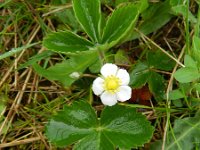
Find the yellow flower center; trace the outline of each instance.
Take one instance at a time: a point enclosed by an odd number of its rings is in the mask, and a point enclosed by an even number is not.
[[[106,77],[104,82],[104,86],[105,90],[111,92],[111,93],[115,93],[118,89],[120,85],[121,81],[118,77],[111,75],[107,77]]]

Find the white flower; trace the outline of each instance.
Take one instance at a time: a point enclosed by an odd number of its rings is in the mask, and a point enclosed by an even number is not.
[[[120,69],[114,64],[108,63],[104,65],[103,65],[100,71],[102,75],[102,77],[99,77],[94,80],[92,87],[92,89],[95,95],[100,96],[100,98],[103,104],[105,105],[112,106],[116,104],[117,102],[118,101],[123,102],[130,99],[132,90],[131,89],[128,85],[130,80],[130,77],[128,73],[125,69]]]

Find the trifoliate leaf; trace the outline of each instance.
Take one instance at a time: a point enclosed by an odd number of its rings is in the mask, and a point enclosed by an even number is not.
[[[141,18],[142,18],[137,27],[139,31],[146,35],[155,31],[156,31],[162,27],[168,22],[170,21],[170,19],[174,16],[170,13],[171,11],[171,7],[169,3],[169,0],[165,0],[167,1],[160,1],[156,3],[150,3],[150,6],[141,13]],[[137,31],[133,31],[132,35],[131,36],[128,40],[133,40],[140,37],[141,36]]]
[[[86,150],[84,149],[93,150],[113,150],[117,148],[129,148],[141,146],[145,143],[149,141],[153,133],[153,128],[150,124],[146,119],[144,115],[136,112],[135,108],[117,105],[110,107],[106,107],[102,112],[99,120],[94,110],[87,102],[83,101],[77,101],[79,102],[74,102],[71,106],[67,106],[50,120],[46,127],[46,135],[50,142],[54,144],[59,147],[64,147],[69,145],[74,144],[74,149],[79,150]]]

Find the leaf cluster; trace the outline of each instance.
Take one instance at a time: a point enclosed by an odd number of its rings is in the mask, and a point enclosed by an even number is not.
[[[133,147],[136,148],[139,146],[143,146],[144,143],[148,142],[152,135],[154,130],[153,128],[142,114],[136,112],[135,108],[117,105],[110,107],[106,107],[101,113],[100,119],[97,117],[96,113],[89,103],[83,101],[74,102],[71,106],[65,106],[63,110],[61,111],[51,119],[46,127],[46,135],[50,141],[59,147],[63,147],[68,145],[75,144],[73,149],[81,150],[79,149],[97,150],[104,149],[109,150],[113,150],[116,148],[122,148],[129,149]]]
[[[44,69],[37,64],[33,65],[37,73],[45,77],[50,80],[57,80],[61,82],[65,86],[69,86],[76,80],[74,79],[72,80],[69,75],[74,72],[79,72],[81,73],[92,64],[99,58],[97,54],[99,51],[103,51],[100,53],[105,53],[109,49],[114,46],[123,42],[125,37],[132,29],[137,19],[139,12],[138,7],[134,3],[130,3],[121,6],[116,9],[109,17],[106,22],[106,25],[102,27],[102,16],[100,4],[100,0],[73,0],[73,7],[76,18],[80,25],[87,35],[86,37],[82,37],[76,34],[71,31],[62,31],[54,32],[46,36],[46,37],[43,41],[43,45],[49,50],[59,53],[63,53],[67,55],[77,55],[75,56],[70,56],[70,59],[62,61],[62,62],[46,69]],[[76,66],[81,63],[81,66]],[[63,78],[65,75],[65,79]]]

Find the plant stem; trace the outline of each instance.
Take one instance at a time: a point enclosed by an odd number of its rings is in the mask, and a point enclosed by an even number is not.
[[[105,64],[106,59],[105,61],[105,55],[104,51],[100,48],[98,46],[97,50],[99,55],[99,60],[100,58],[101,65]]]
[[[190,54],[190,40],[189,25],[189,6],[190,0],[187,0],[186,3],[187,8],[186,13],[185,23],[186,37],[186,53]]]

